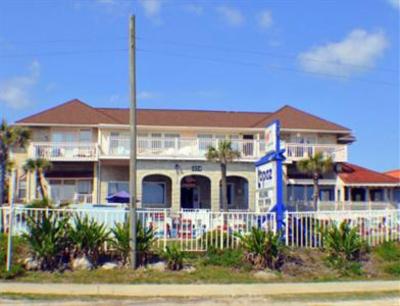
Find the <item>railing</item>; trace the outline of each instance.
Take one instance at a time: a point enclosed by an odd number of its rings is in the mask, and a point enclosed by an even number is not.
[[[204,159],[209,146],[217,147],[219,139],[187,138],[163,138],[137,137],[137,153],[139,157],[161,157],[184,158],[199,158]],[[262,141],[254,140],[233,139],[231,140],[233,149],[239,151],[242,159],[255,159],[263,156],[263,145]],[[110,137],[108,148],[103,148],[103,155],[108,156],[113,156],[117,157],[121,156],[128,157],[130,150],[130,140],[126,137]]]
[[[369,245],[374,246],[384,242],[392,240],[396,241],[400,241],[400,210],[365,210],[363,211],[329,211],[307,212],[287,212],[285,215],[285,241],[288,246],[311,248],[321,247],[323,244],[322,232],[329,226],[333,224],[339,224],[344,221],[348,223],[351,228],[356,228],[362,240],[366,241]]]
[[[349,211],[372,210],[397,209],[397,207],[395,203],[387,201],[385,202],[378,202],[370,201],[366,202],[356,201],[318,201],[318,202],[315,208],[314,201],[288,201],[284,204],[289,211]]]
[[[239,241],[234,233],[247,234],[254,227],[276,232],[276,213],[233,212],[185,211],[174,213],[169,210],[138,210],[137,217],[145,228],[153,228],[156,237],[155,246],[161,248],[172,242],[177,243],[183,251],[205,251],[211,247],[222,249],[239,247]],[[391,240],[400,242],[400,210],[366,210],[362,211],[326,211],[304,212],[286,212],[284,218],[284,229],[282,234],[287,246],[311,248],[321,247],[323,243],[322,232],[329,226],[333,224],[339,224],[344,221],[352,228],[356,228],[361,238],[372,246]],[[108,230],[117,225],[128,221],[129,213],[128,209],[114,208],[71,209],[41,209],[17,207],[13,211],[13,235],[19,235],[28,231],[28,218],[38,221],[45,216],[53,215],[57,218],[67,217],[72,223],[75,216],[86,216],[105,225]],[[4,226],[0,231],[8,232],[11,209],[3,206],[0,210],[0,225]]]
[[[71,143],[43,142],[32,142],[29,148],[29,156],[32,158],[43,158],[52,161],[77,161],[75,160],[91,161],[96,160],[98,156],[97,144],[93,143]]]
[[[347,145],[329,144],[305,144],[289,143],[285,143],[285,147],[286,151],[285,155],[288,160],[296,161],[307,158],[316,154],[317,153],[323,153],[323,155],[331,157],[336,162],[342,162],[347,161]]]
[[[93,203],[93,194],[89,194],[75,193],[74,196],[73,202],[76,204],[89,204]]]

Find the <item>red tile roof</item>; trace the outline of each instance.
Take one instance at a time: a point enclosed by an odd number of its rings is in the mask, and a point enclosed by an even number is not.
[[[241,112],[186,110],[138,109],[138,125],[161,126],[222,127],[254,128],[263,127],[275,120],[279,119],[283,128],[340,131],[350,132],[350,130],[340,125],[328,121],[289,106],[285,106],[273,113],[267,112]],[[94,108],[79,100],[75,99],[55,107],[17,121],[17,124],[91,124],[129,124],[129,113],[128,109],[118,108]]]
[[[397,179],[388,175],[372,170],[353,164],[349,163],[341,163],[342,166],[341,173],[338,174],[342,181],[346,184],[371,184],[375,183],[380,184],[393,184],[400,183],[399,179]]]
[[[400,169],[395,169],[397,170],[393,170],[384,172],[384,174],[398,179],[399,181],[400,179]]]

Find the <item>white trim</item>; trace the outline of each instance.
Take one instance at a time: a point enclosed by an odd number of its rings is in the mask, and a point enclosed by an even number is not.
[[[333,134],[337,133],[344,134],[351,134],[352,132],[352,130],[332,130],[314,129],[301,129],[285,128],[281,128],[281,131],[288,132],[302,132],[321,133],[328,133]]]
[[[311,179],[288,179],[286,182],[287,185],[313,185],[313,180]],[[319,179],[319,185],[337,185],[337,180],[335,179]]]

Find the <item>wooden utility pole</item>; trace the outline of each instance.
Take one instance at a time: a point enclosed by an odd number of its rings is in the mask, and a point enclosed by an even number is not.
[[[130,65],[129,69],[130,79],[130,171],[129,175],[130,181],[129,183],[130,187],[130,250],[131,248],[130,260],[131,268],[136,269],[137,257],[136,236],[137,238],[137,220],[136,203],[137,205],[136,192],[137,177],[136,170],[136,73],[135,69],[136,64],[135,53],[136,48],[135,29],[135,17],[133,14],[130,18],[129,33],[129,59]]]

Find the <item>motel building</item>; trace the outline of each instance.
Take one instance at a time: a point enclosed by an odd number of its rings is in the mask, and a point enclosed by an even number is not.
[[[218,163],[206,160],[205,155],[209,146],[216,146],[221,139],[230,139],[233,148],[241,153],[241,157],[228,165],[227,189],[229,210],[261,211],[270,209],[256,200],[257,188],[255,163],[265,155],[266,127],[272,122],[280,120],[280,146],[285,150],[282,168],[284,201],[287,206],[298,207],[310,203],[313,190],[311,178],[299,172],[295,166],[298,161],[319,152],[332,157],[335,164],[334,169],[320,179],[319,205],[332,209],[340,209],[349,204],[367,208],[373,205],[393,205],[400,200],[400,184],[397,178],[348,163],[348,148],[355,140],[350,129],[289,106],[284,106],[278,110],[270,112],[244,112],[138,109],[137,166],[137,194],[140,208],[160,208],[175,211],[183,209],[205,209],[216,211],[221,210],[220,187],[220,167]],[[48,190],[55,204],[76,204],[84,207],[93,204],[107,204],[106,197],[120,191],[128,191],[130,142],[129,135],[129,110],[118,108],[96,108],[78,100],[73,100],[19,120],[14,124],[27,127],[32,131],[32,139],[27,149],[11,152],[16,165],[16,198],[18,203],[27,203],[40,196],[37,176],[33,173],[26,173],[21,169],[27,158],[43,158],[52,162],[52,168],[45,173]]]

